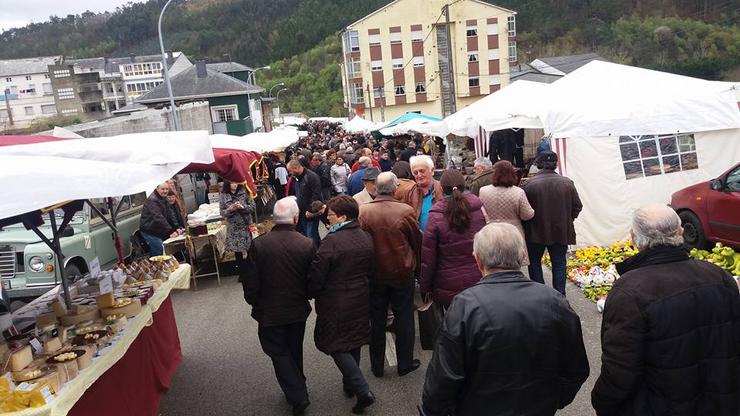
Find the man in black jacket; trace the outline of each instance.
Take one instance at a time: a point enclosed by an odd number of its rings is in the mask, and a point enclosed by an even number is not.
[[[313,242],[295,231],[299,211],[295,201],[291,196],[277,201],[273,213],[274,228],[268,233],[253,240],[249,250],[247,271],[243,284],[245,300],[252,306],[252,317],[259,323],[258,336],[264,352],[271,358],[278,382],[293,410],[294,415],[302,414],[309,404],[306,381],[303,371],[303,344],[306,320],[311,310],[307,299],[308,273],[314,257],[315,249]]]
[[[298,232],[313,240],[318,246],[320,239],[318,228],[320,218],[323,212],[311,213],[311,204],[315,201],[323,201],[321,187],[321,182],[319,177],[315,172],[305,167],[299,160],[290,160],[287,165],[288,172],[292,175],[296,183],[293,189],[295,190],[296,201],[300,210],[298,223],[296,227]]]
[[[167,239],[178,235],[177,226],[170,222],[170,209],[166,198],[170,191],[170,187],[166,182],[157,186],[156,190],[148,197],[142,209],[140,224],[140,231],[150,250],[150,255],[157,256],[163,254],[163,241]]]
[[[491,223],[477,233],[474,240],[474,257],[484,277],[479,283],[457,295],[446,313],[438,334],[432,359],[427,370],[421,413],[430,416],[504,415],[531,416],[551,415],[571,403],[590,371],[583,342],[579,318],[570,307],[566,299],[553,290],[530,280],[519,271],[524,255],[524,242],[516,227],[506,223]]]
[[[649,416],[654,415],[737,416],[740,412],[740,294],[736,283],[729,273],[710,263],[690,258],[684,248],[680,217],[666,205],[653,205],[636,210],[632,224],[632,238],[640,253],[616,266],[620,275],[606,301],[602,326],[602,370],[592,392],[592,403],[599,416]]]
[[[537,166],[540,170],[537,175],[526,183],[523,187],[528,200],[535,213],[533,218],[523,223],[525,231],[527,248],[530,263],[528,267],[529,275],[532,280],[544,284],[541,262],[546,248],[552,261],[553,277],[553,287],[565,296],[567,267],[566,257],[568,246],[576,243],[576,235],[574,225],[574,221],[582,210],[582,205],[578,193],[572,180],[555,172],[558,159],[554,152],[547,151],[539,154],[536,160]]]

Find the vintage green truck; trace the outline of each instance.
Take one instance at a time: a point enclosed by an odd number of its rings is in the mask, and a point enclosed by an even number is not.
[[[39,296],[60,283],[60,266],[51,249],[31,230],[26,230],[22,223],[4,227],[0,232],[0,276],[3,288],[9,298],[26,298]],[[112,230],[89,206],[85,205],[84,209],[76,213],[60,240],[62,251],[65,257],[62,266],[70,282],[90,271],[90,263],[97,258],[102,270],[116,263],[117,259]],[[115,199],[123,201],[116,221],[125,256],[130,254],[130,237],[139,227],[142,207],[146,199],[146,195],[143,193]],[[108,210],[103,199],[91,201],[107,216]],[[39,228],[50,239],[51,230],[48,224]],[[57,223],[61,223],[61,210],[57,214]]]

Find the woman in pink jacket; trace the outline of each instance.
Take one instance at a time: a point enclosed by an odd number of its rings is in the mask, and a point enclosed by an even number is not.
[[[482,277],[472,254],[474,236],[486,223],[480,199],[473,194],[465,191],[465,181],[463,175],[457,170],[446,170],[442,176],[440,182],[445,198],[437,203],[431,208],[423,237],[420,285],[421,293],[431,293],[434,302],[446,309],[455,295],[478,282]]]

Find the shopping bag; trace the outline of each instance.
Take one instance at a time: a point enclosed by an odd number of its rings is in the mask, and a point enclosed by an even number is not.
[[[432,350],[436,336],[437,331],[441,323],[442,318],[440,309],[432,300],[430,295],[428,293],[424,298],[424,303],[420,306],[417,309],[419,328],[420,343],[423,350]]]

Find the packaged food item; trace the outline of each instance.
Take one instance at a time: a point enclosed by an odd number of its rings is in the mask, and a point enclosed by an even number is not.
[[[17,372],[22,370],[26,367],[33,362],[33,357],[32,350],[30,345],[26,345],[12,352],[10,358],[10,366],[12,371]]]

